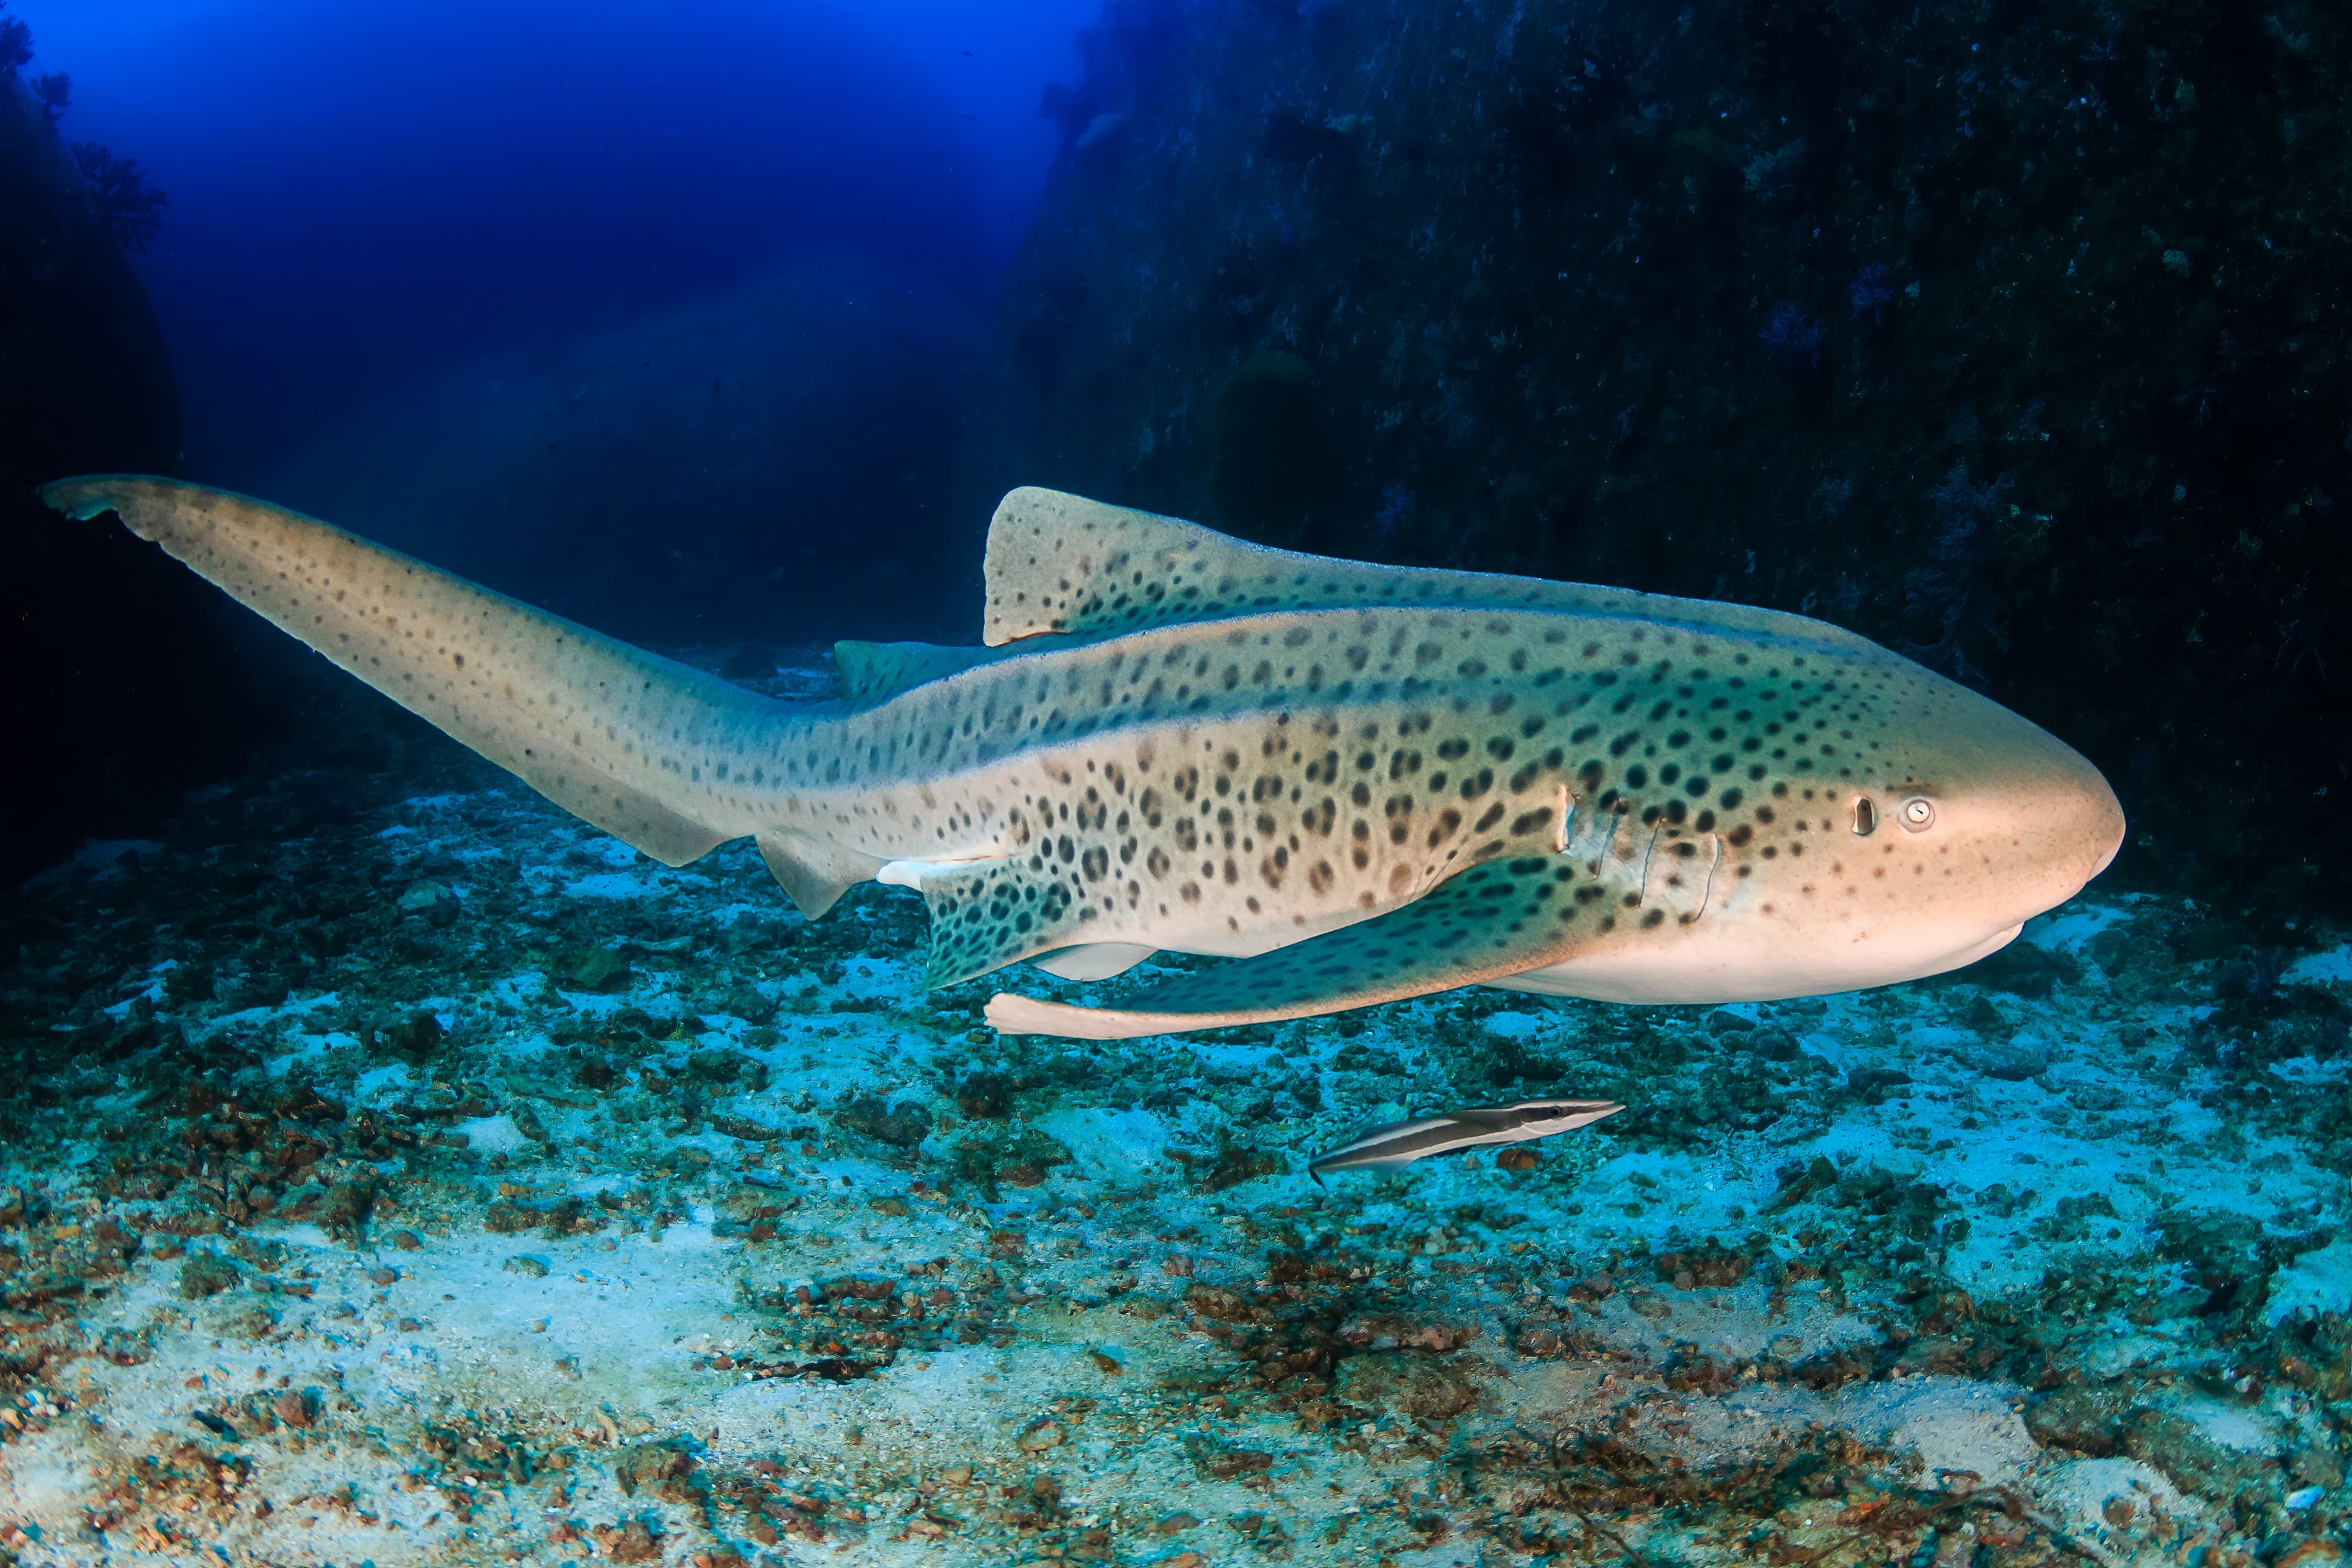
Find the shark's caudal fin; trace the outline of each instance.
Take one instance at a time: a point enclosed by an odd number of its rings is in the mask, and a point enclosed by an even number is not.
[[[1223,535],[1196,524],[1034,486],[1008,492],[992,518],[984,563],[984,640],[992,647],[1054,633],[1084,636],[1130,632],[1179,622],[1273,611],[1402,605],[1524,607],[1643,618],[1708,631],[1783,636],[1877,654],[1874,645],[1836,626],[1784,612],[1537,578],[1384,565],[1276,550]]]
[[[58,481],[42,491],[47,505],[83,520],[111,510],[131,529],[333,662],[529,784],[560,805],[667,865],[681,865],[765,826],[739,795],[750,780],[729,774],[748,746],[801,723],[771,700],[692,668],[631,647],[297,513],[207,487],[139,476],[98,476]],[[761,847],[793,897],[816,913],[860,868],[833,868],[763,834]]]
[[[1003,1033],[1112,1039],[1298,1018],[1489,982],[1566,960],[1600,935],[1601,906],[1574,898],[1582,873],[1555,857],[1516,857],[1486,862],[1457,874],[1422,898],[1371,920],[1154,986],[1112,1007],[1090,1008],[1000,993],[985,1007],[986,1021]]]

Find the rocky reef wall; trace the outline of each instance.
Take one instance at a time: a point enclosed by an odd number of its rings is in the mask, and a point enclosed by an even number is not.
[[[88,834],[129,830],[173,791],[227,765],[248,725],[239,697],[241,679],[215,591],[121,530],[68,524],[38,503],[32,487],[64,475],[97,471],[181,472],[180,407],[162,336],[143,288],[42,107],[11,70],[0,70],[0,734],[10,738],[10,763],[1,773],[0,881],[55,862]]]
[[[2352,485],[2346,337],[2352,320],[2347,14],[2320,5],[2090,0],[1743,0],[1310,4],[1210,0],[1190,6],[1115,4],[1088,42],[1087,79],[1050,99],[1070,138],[1006,293],[982,483],[1048,482],[1315,551],[1594,580],[1799,609],[1841,622],[1985,689],[2084,748],[2112,776],[2136,823],[2125,874],[2326,895],[2318,868],[2347,842],[2326,798],[2351,786],[2342,739],[2312,721],[2347,670],[2337,501]]]

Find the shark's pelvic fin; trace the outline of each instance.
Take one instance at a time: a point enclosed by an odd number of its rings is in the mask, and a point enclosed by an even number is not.
[[[793,723],[774,702],[690,667],[653,655],[478,586],[310,517],[208,487],[140,476],[96,476],[56,482],[43,490],[47,504],[82,519],[114,510],[127,526],[316,651],[532,786],[558,805],[667,865],[680,866],[749,831],[697,758],[749,733],[772,733]]]
[[[1024,487],[1005,495],[992,520],[984,563],[984,640],[992,647],[1041,636],[1129,633],[1179,622],[1273,611],[1402,605],[1521,607],[1636,617],[1709,631],[1787,636],[1877,656],[1875,646],[1841,628],[1785,612],[1527,577],[1375,564],[1272,549],[1215,532],[1194,523],[1036,487]]]
[[[1160,950],[1143,943],[1101,942],[1073,945],[1036,955],[1029,962],[1060,979],[1091,981],[1115,977],[1154,955]]]
[[[1421,898],[1385,914],[1279,949],[1157,985],[1113,1007],[1089,1008],[1000,993],[986,1005],[986,1020],[1002,1032],[1106,1039],[1277,1021],[1415,996],[1501,978],[1560,962],[1600,936],[1601,902],[1580,903],[1573,895],[1584,873],[1563,858],[1527,856],[1494,860],[1465,870]]]

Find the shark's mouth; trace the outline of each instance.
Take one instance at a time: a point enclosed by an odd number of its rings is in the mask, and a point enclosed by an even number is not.
[[[2022,922],[2011,926],[1971,946],[1962,949],[1938,966],[1922,973],[1939,973],[1960,968],[1978,961],[2004,947],[2019,936],[2022,928]]]

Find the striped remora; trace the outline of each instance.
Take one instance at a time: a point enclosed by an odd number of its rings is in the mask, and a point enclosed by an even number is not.
[[[1320,1184],[1323,1172],[1361,1169],[1390,1171],[1421,1159],[1468,1148],[1521,1142],[1576,1131],[1625,1109],[1621,1103],[1589,1100],[1534,1100],[1501,1106],[1470,1108],[1368,1128],[1310,1161],[1307,1169]]]

